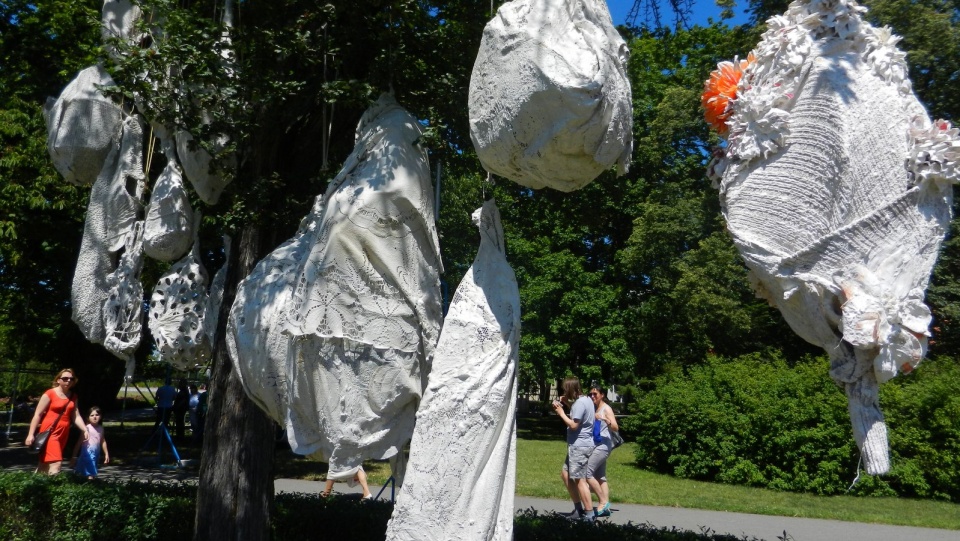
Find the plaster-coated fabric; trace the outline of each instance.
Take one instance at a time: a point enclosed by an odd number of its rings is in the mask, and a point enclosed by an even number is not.
[[[111,151],[101,172],[91,191],[79,256],[73,278],[71,294],[72,317],[88,341],[99,343],[104,341],[104,306],[110,294],[110,286],[107,282],[108,275],[116,270],[118,257],[117,252],[123,247],[142,209],[144,179],[142,159],[143,153],[143,127],[138,117],[127,117],[123,120],[120,140]]]
[[[875,29],[861,18],[865,9],[850,0],[794,1],[784,15],[772,18],[739,83],[737,99],[730,101],[729,146],[718,166],[722,208],[734,241],[751,271],[761,295],[777,306],[793,329],[806,340],[823,347],[831,355],[831,377],[846,390],[854,433],[868,473],[879,474],[889,470],[886,430],[878,399],[879,384],[902,372],[910,372],[925,355],[931,315],[922,298],[951,216],[952,184],[958,180],[956,166],[960,153],[956,130],[943,122],[932,123],[912,92],[903,55],[889,29]]]
[[[616,163],[618,174],[627,172],[632,148],[632,105],[629,81],[626,74],[628,47],[613,26],[607,6],[602,0],[514,0],[501,6],[492,20],[486,26],[472,73],[469,90],[470,134],[480,160],[486,170],[532,188],[550,187],[565,192],[578,190]]]
[[[140,343],[143,323],[143,287],[140,279],[143,257],[143,236],[144,226],[143,222],[136,222],[126,237],[124,249],[115,271],[106,277],[106,281],[109,291],[104,307],[104,326],[105,332],[104,347],[117,357],[132,363],[134,354]]]
[[[189,254],[176,263],[160,278],[151,295],[148,324],[162,359],[179,369],[192,369],[198,363],[209,359],[211,348],[206,330],[207,312],[209,305],[207,286],[208,276],[199,256],[199,242],[195,241]]]
[[[146,222],[144,234],[144,250],[149,257],[162,261],[173,261],[184,256],[193,244],[193,211],[186,191],[184,187],[181,171],[175,160],[168,158],[168,163],[155,182],[146,211]]]
[[[231,182],[233,177],[221,170],[211,171],[212,158],[209,152],[199,146],[192,148],[194,138],[189,132],[180,131],[175,136],[177,154],[184,173],[200,199],[210,205],[215,205],[226,187]],[[221,148],[226,147],[228,140],[222,137],[216,140],[216,147]]]
[[[518,348],[520,332],[520,296],[515,276],[505,257],[503,232],[498,209],[491,199],[473,214],[473,221],[480,228],[481,242],[476,258],[457,289],[445,319],[425,393],[418,412],[404,484],[400,489],[393,514],[388,526],[386,539],[418,541],[460,539],[509,541],[512,537],[516,460],[516,409]]]
[[[127,41],[129,45],[137,44],[143,37],[136,28],[136,24],[142,18],[143,13],[140,7],[129,0],[105,0],[102,7],[101,28],[101,35],[102,41],[109,55],[115,60],[120,60],[120,54],[115,45],[111,41],[116,39]]]
[[[441,318],[439,275],[441,268],[427,156],[417,142],[422,134],[418,121],[385,94],[360,118],[355,149],[293,238],[258,264],[239,289],[228,324],[231,355],[249,396],[286,427],[292,449],[299,454],[317,454],[330,462],[329,479],[348,477],[363,460],[393,457],[410,438],[426,371],[439,333]]]
[[[68,182],[79,185],[91,185],[96,181],[111,149],[115,147],[120,135],[123,114],[119,106],[103,94],[99,87],[116,86],[111,77],[100,65],[83,69],[64,89],[56,100],[48,99],[44,112],[48,132],[47,143],[48,152],[55,167]]]

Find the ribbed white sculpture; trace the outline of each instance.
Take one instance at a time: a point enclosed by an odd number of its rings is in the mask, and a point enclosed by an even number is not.
[[[473,221],[480,228],[481,243],[476,258],[457,289],[444,322],[425,393],[418,412],[404,484],[400,490],[385,539],[417,541],[461,539],[511,541],[513,532],[516,446],[517,365],[520,330],[520,300],[517,282],[505,256],[504,238],[498,209],[491,199],[473,214]]]
[[[144,250],[149,257],[162,261],[172,261],[184,256],[193,244],[193,211],[186,191],[183,185],[182,175],[179,167],[174,159],[168,159],[167,165],[155,182],[146,211],[146,223],[144,235]]]
[[[350,478],[364,459],[385,459],[396,455],[412,435],[415,413],[439,331],[441,316],[439,276],[441,269],[426,151],[417,142],[422,133],[417,120],[385,94],[360,119],[355,150],[293,239],[258,264],[238,292],[229,320],[231,355],[249,396],[286,425],[292,449],[299,454],[317,454],[329,461],[328,479]]]
[[[105,337],[104,320],[104,307],[110,293],[107,277],[117,268],[117,252],[122,248],[141,211],[144,186],[144,179],[142,159],[143,151],[143,131],[141,122],[136,116],[130,116],[123,120],[120,144],[113,147],[100,174],[91,191],[80,251],[72,283],[72,317],[88,341],[102,343]]]
[[[143,323],[143,289],[140,279],[143,257],[143,236],[144,226],[143,222],[136,222],[126,237],[124,249],[116,270],[106,277],[106,284],[109,289],[108,297],[104,306],[104,320],[105,338],[103,344],[105,348],[117,357],[129,363],[133,361],[133,356],[140,343]]]
[[[65,88],[56,100],[49,98],[44,108],[44,114],[48,132],[47,145],[49,154],[55,167],[68,182],[80,185],[90,185],[96,181],[109,153],[119,139],[123,114],[119,106],[103,94],[99,87],[115,86],[115,82],[100,65],[83,69]]]
[[[222,171],[211,171],[212,156],[206,150],[199,146],[194,149],[190,149],[194,137],[186,131],[179,131],[175,137],[177,154],[185,175],[202,201],[210,205],[216,205],[223,191],[232,180],[232,176]],[[224,148],[230,140],[224,137],[219,137],[215,143],[217,148]]]
[[[957,131],[944,122],[932,123],[912,92],[903,53],[895,48],[898,39],[887,28],[875,29],[860,17],[864,9],[851,0],[793,1],[785,15],[769,19],[767,32],[746,63],[725,66],[709,83],[705,103],[729,129],[729,146],[713,169],[720,182],[721,201],[729,229],[762,294],[781,311],[789,324],[801,337],[824,348],[831,356],[831,377],[846,390],[854,434],[869,474],[882,474],[889,469],[886,429],[878,400],[879,383],[916,366],[925,354],[931,315],[922,298],[951,216],[952,186],[958,179],[956,164],[960,154]],[[725,110],[709,85],[742,72],[735,95]]]
[[[496,15],[486,26],[471,77],[469,92],[469,110],[471,137],[482,164],[488,171],[532,188],[550,187],[565,192],[579,189],[617,163],[619,175],[627,172],[632,148],[632,100],[626,69],[628,48],[613,26],[607,6],[602,0],[514,0],[501,6]]]

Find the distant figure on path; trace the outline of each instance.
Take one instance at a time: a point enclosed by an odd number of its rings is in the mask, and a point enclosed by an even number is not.
[[[75,474],[92,479],[96,478],[98,474],[97,464],[102,450],[103,454],[103,463],[108,464],[110,460],[107,444],[102,425],[102,413],[99,407],[95,406],[90,408],[87,418],[88,423],[86,427],[89,438],[85,441],[77,441],[73,451],[73,457],[70,462]]]
[[[562,384],[563,393],[561,400],[553,402],[553,408],[567,427],[566,431],[568,447],[567,457],[561,473],[561,477],[575,506],[575,513],[578,518],[588,521],[595,519],[593,512],[587,513],[586,510],[592,510],[592,500],[589,486],[586,479],[587,471],[587,464],[595,446],[593,438],[593,428],[595,413],[594,404],[588,396],[582,394],[579,380],[574,377],[567,377]],[[570,415],[564,413],[563,403],[570,404]]]

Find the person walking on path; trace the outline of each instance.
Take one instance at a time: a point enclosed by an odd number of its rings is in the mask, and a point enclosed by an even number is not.
[[[173,412],[173,408],[177,393],[176,388],[172,385],[169,377],[165,380],[165,384],[157,389],[155,397],[156,399],[156,419],[154,427],[155,431],[162,423],[169,431],[169,420]]]
[[[82,419],[77,415],[76,396],[71,390],[78,381],[72,369],[62,369],[54,378],[53,387],[45,392],[39,400],[24,443],[28,447],[32,445],[37,434],[47,430],[51,430],[45,446],[40,452],[36,472],[52,475],[59,473],[71,426],[76,426],[83,434],[83,441],[88,440],[88,433]]]
[[[111,462],[102,424],[102,413],[99,407],[95,406],[90,408],[87,419],[88,423],[86,427],[89,438],[85,441],[78,440],[74,448],[70,464],[74,469],[75,474],[92,479],[96,478],[98,474],[97,464],[102,450],[105,464]]]
[[[595,407],[594,441],[598,443],[590,456],[587,466],[587,481],[592,491],[598,495],[598,507],[595,512],[596,516],[601,517],[610,516],[609,487],[606,476],[606,467],[609,456],[613,449],[610,431],[620,431],[615,415],[611,407],[605,402],[606,391],[598,385],[591,387],[589,395]]]
[[[355,473],[352,478],[348,481],[348,485],[352,487],[359,483],[362,490],[362,500],[369,500],[373,498],[368,486],[366,473],[361,465]],[[321,495],[323,497],[327,497],[331,495],[335,480],[328,478],[325,483],[325,487]]]
[[[574,504],[576,516],[584,520],[594,520],[594,514],[585,512],[592,509],[592,500],[589,486],[586,480],[587,464],[595,445],[593,438],[593,428],[595,413],[594,405],[590,398],[582,394],[579,380],[574,377],[567,377],[562,384],[563,392],[562,401],[554,401],[553,406],[554,410],[567,427],[566,433],[568,448],[567,456],[561,474],[562,479]],[[571,404],[569,416],[564,412],[563,403]]]

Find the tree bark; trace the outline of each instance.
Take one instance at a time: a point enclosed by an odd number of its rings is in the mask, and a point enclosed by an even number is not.
[[[195,521],[194,541],[267,541],[270,537],[270,515],[274,493],[273,475],[274,423],[245,394],[228,355],[225,342],[227,319],[240,279],[248,274],[259,259],[261,246],[259,226],[249,225],[242,230],[239,246],[232,256],[217,329],[200,470]]]

